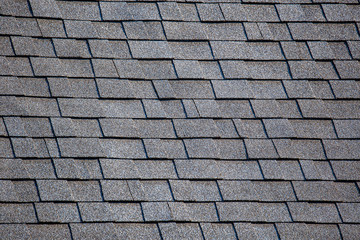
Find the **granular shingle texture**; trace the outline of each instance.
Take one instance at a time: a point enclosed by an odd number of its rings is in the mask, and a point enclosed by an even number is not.
[[[206,240],[217,239],[297,239],[360,240],[360,0],[354,0],[105,0],[0,0],[0,239],[80,239],[202,239]]]

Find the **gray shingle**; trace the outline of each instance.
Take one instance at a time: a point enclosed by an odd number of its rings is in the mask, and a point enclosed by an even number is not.
[[[143,72],[141,67],[140,66],[138,61],[136,60],[114,60],[114,63],[118,72],[120,78],[130,78],[130,79],[134,78],[136,79],[141,78],[145,78],[144,72]]]
[[[42,17],[57,18],[61,18],[62,16],[56,3],[54,0],[31,0],[30,3],[34,16]]]
[[[170,181],[171,188],[173,192],[174,197],[176,201],[195,201],[199,202],[206,201],[219,201],[221,200],[219,192],[217,185],[215,181],[199,181],[179,180]]]
[[[35,181],[18,181],[0,180],[1,192],[1,196],[0,198],[2,202],[32,202],[39,201],[39,199],[36,188],[34,182]]]
[[[333,119],[341,119],[348,118],[352,119],[355,118],[359,118],[360,114],[358,110],[360,106],[360,101],[354,100],[356,101],[344,101],[339,100],[335,101],[325,101],[325,106],[328,110],[330,115]]]
[[[147,22],[139,21],[130,21],[128,22],[123,22],[123,23],[127,36],[128,39],[155,40],[164,40],[166,39],[164,33],[163,28],[160,22],[156,22],[146,21]]]
[[[199,21],[198,13],[196,8],[195,4],[181,3],[179,1],[178,5],[183,17],[183,20],[186,21]]]
[[[102,199],[100,189],[99,182],[95,181],[68,181],[74,200],[79,202],[84,201],[101,201]]]
[[[157,228],[156,224],[135,224],[128,223],[124,224],[116,224],[115,231],[116,229],[117,236],[118,238],[127,240],[134,239],[139,239],[143,240],[148,239],[161,239],[158,228]]]
[[[168,43],[165,41],[129,41],[129,44],[132,55],[134,58],[143,59],[141,58],[149,59],[153,59],[151,58],[158,59],[165,59],[172,58],[172,56]]]
[[[68,136],[87,137],[98,137],[102,136],[99,126],[98,122],[96,120],[84,119],[80,119],[60,118],[52,118],[51,120],[55,135],[57,136],[70,137]]]
[[[303,116],[307,118],[329,118],[329,112],[324,103],[322,100],[313,100],[299,99],[298,102],[300,108]]]
[[[344,239],[355,240],[360,233],[359,226],[358,224],[340,224],[341,233]]]
[[[332,170],[330,165],[329,162],[325,161],[302,160],[301,160],[300,159],[300,164],[304,174],[305,179],[318,180],[335,180],[335,177]]]
[[[0,22],[2,26],[4,26],[5,27],[0,30],[0,33],[5,34],[9,34],[25,36],[41,36],[41,33],[35,19],[27,18],[4,17],[3,17],[2,18]]]
[[[341,215],[344,222],[354,222],[359,223],[360,221],[360,203],[338,203],[337,205],[339,209]]]
[[[359,38],[358,34],[357,34],[355,29],[355,25],[346,23],[342,24],[326,23],[319,24],[311,23],[288,23],[289,27],[294,40],[316,40],[325,41],[338,40],[336,41],[345,40],[358,40]]]
[[[78,97],[93,98],[97,98],[98,96],[96,89],[95,81],[92,79],[69,78],[68,78],[50,78],[46,79],[48,80],[52,96],[61,97]]]
[[[211,100],[206,100],[200,99],[202,100],[194,100],[196,107],[199,113],[200,117],[213,118],[218,118],[225,117],[226,113],[233,114],[234,114],[235,111],[231,111],[234,109],[227,109],[228,112],[224,112],[220,111],[220,107],[218,103],[221,101]]]
[[[300,80],[294,81],[288,80],[290,81],[283,81],[284,86],[286,90],[286,92],[290,99],[291,98],[314,98],[315,96],[315,94],[311,86],[307,80]]]
[[[358,202],[360,198],[355,185],[352,183],[334,182],[316,181],[308,182],[298,181],[293,182],[295,192],[297,196],[300,201],[306,200],[315,201],[326,201],[347,202]]]
[[[266,138],[265,128],[260,120],[253,120],[239,119],[235,119],[233,120],[240,137],[245,138]]]
[[[62,61],[56,58],[32,58],[34,57],[30,58],[34,71],[35,75],[40,76],[65,76],[66,74],[65,66],[62,63]]]
[[[87,43],[85,40],[65,39],[53,39],[53,41],[57,55],[57,56],[62,57],[84,58],[90,58],[91,56],[88,48]]]
[[[251,103],[255,113],[255,116],[258,117],[266,118],[271,117],[271,118],[276,117],[282,117],[283,113],[282,115],[279,104],[274,100],[251,100]]]
[[[360,163],[357,161],[331,161],[331,165],[338,180],[359,180],[360,178]]]
[[[201,4],[201,3],[196,5],[198,10],[201,21],[215,21],[215,22],[219,21],[223,21],[225,20],[222,12],[219,5],[217,4]]]
[[[234,140],[216,140],[217,145],[220,155],[222,159],[231,159],[235,160],[242,159],[246,159],[246,155],[243,141],[238,139]]]
[[[236,238],[233,226],[230,224],[207,223],[201,223],[201,227],[203,231],[204,235],[206,239],[229,239],[227,240],[234,239],[232,240],[236,239]]]
[[[0,41],[1,45],[0,50],[0,54],[3,56],[10,56],[14,55],[14,52],[11,46],[10,38],[6,36],[2,36],[1,38],[0,36]]]
[[[73,238],[77,240],[81,240],[79,239],[85,240],[98,239],[109,240],[118,238],[118,237],[115,226],[113,223],[71,223],[70,226]]]
[[[10,117],[6,117],[4,119],[8,130],[9,136],[17,136],[38,137],[52,137],[53,135],[49,121],[47,118],[24,118]]]
[[[168,182],[164,180],[148,181],[144,181],[132,180],[127,182],[132,196],[135,201],[173,201],[172,197]]]
[[[175,41],[173,42],[168,42],[168,44],[171,50],[172,54],[175,59],[187,59],[191,60],[195,59],[200,60],[209,60],[213,59],[209,45],[207,42],[179,42]]]
[[[146,157],[143,144],[142,144],[140,140],[120,139],[104,139],[102,140],[101,141],[101,145],[106,156],[110,158],[132,158],[139,159],[144,158]],[[100,147],[98,146],[98,148],[102,148]]]
[[[183,143],[179,140],[172,140],[152,139],[145,139],[144,142],[147,154],[149,158],[168,158],[172,159],[177,158],[186,158],[186,155]]]
[[[109,203],[107,202],[83,202],[85,203],[80,202],[78,204],[81,217],[84,222],[103,222],[114,221],[114,215],[112,211],[112,209]]]
[[[340,77],[343,79],[359,79],[360,71],[360,63],[357,61],[334,61],[336,68],[339,73]]]
[[[186,145],[187,152],[190,158],[219,158],[220,154],[219,149],[216,143],[213,139],[185,139],[184,141],[185,147]]]
[[[61,13],[63,19],[88,20],[101,20],[100,18],[100,14],[98,4],[94,2],[68,2],[64,1],[62,2],[55,2],[58,6]]]
[[[334,21],[338,22],[345,21],[358,21],[359,19],[357,12],[359,11],[359,7],[355,5],[337,4],[336,5],[330,4],[322,4],[323,9],[328,21]]]
[[[280,81],[249,81],[249,87],[252,91],[254,95],[255,98],[262,99],[282,99],[287,98],[286,94],[282,85]]]
[[[131,15],[133,16],[134,20],[160,20],[160,17],[158,9],[156,3],[137,3],[131,2],[126,5],[128,5],[128,9]]]
[[[145,79],[176,79],[176,77],[173,65],[172,65],[171,61],[161,61],[157,60],[155,61],[139,61],[141,67],[145,77]]]
[[[157,2],[160,12],[161,16],[163,20],[175,20],[179,21],[183,20],[183,17],[177,2],[159,2],[158,4]]]
[[[344,81],[330,81],[332,89],[333,90],[336,97],[337,98],[360,98],[360,87],[358,83],[356,81],[352,80],[346,80]]]
[[[98,161],[96,160],[91,160],[87,159],[85,160],[63,159],[55,159],[53,160],[57,175],[59,178],[72,179],[98,179],[102,178]]]
[[[67,225],[65,224],[56,224],[52,225],[48,224],[44,224],[42,225],[28,225],[29,232],[32,237],[32,238],[47,239],[67,239],[71,238],[71,234],[69,229]]]
[[[308,44],[309,47],[312,55],[314,59],[324,60],[329,59],[351,59],[349,52],[345,44],[343,43],[337,43],[321,41],[309,41]]]
[[[108,153],[100,146],[100,142],[98,139],[94,138],[59,138],[58,141],[59,146],[62,158],[63,157],[104,157],[106,153],[107,155]]]
[[[100,5],[101,12],[104,19],[105,20],[132,20],[133,18],[132,14],[129,11],[127,3],[123,2],[101,2]]]
[[[97,77],[109,77],[116,78],[118,77],[118,73],[116,69],[113,61],[108,59],[92,59],[91,61],[96,78]]]
[[[144,214],[145,221],[170,221],[172,218],[169,206],[168,205],[166,202],[144,202],[140,205],[142,205],[142,207]]]
[[[50,96],[48,85],[45,78],[38,78],[18,77],[20,78],[14,77],[1,77],[1,82],[0,80],[1,87],[1,91],[0,91],[2,95],[20,95],[31,96],[46,97]]]
[[[23,166],[17,166],[19,165],[15,164],[14,163],[15,167],[22,169],[22,168],[26,169],[26,173],[27,173],[29,178],[34,179],[54,179],[56,178],[53,166],[51,161],[46,159],[44,160],[27,160],[22,162]],[[18,173],[20,177],[21,175],[23,175]]]
[[[296,101],[294,100],[277,100],[276,102],[278,105],[282,114],[282,117],[287,118],[300,118],[302,117],[299,111],[299,109]]]
[[[287,201],[295,201],[295,196],[293,190],[289,182],[262,182],[240,181],[219,181],[220,190],[224,200],[237,201],[272,201],[276,202]]]
[[[163,22],[163,24],[166,36],[168,40],[206,40],[209,38],[208,37],[203,28],[203,24],[196,22]]]
[[[96,32],[98,33],[98,37],[102,39],[115,39],[117,40],[122,39],[126,39],[126,37],[123,29],[121,23],[115,22],[92,22],[91,26],[93,27],[89,26],[91,28],[95,28],[95,33],[94,30],[91,30],[96,38]]]
[[[64,20],[65,27],[68,37],[75,38],[96,38],[100,36],[99,32],[98,32],[95,24],[94,24],[90,21],[67,20]]]
[[[275,7],[272,5],[251,5],[246,4],[242,5],[236,4],[222,4],[220,5],[226,20],[231,21],[251,21],[262,22],[260,21],[270,22],[279,21],[279,19],[276,13]]]
[[[234,124],[233,121],[225,119],[224,120],[220,119],[221,120],[215,120],[215,124],[219,130],[220,136],[222,138],[238,138],[239,136],[237,132]]]
[[[31,16],[31,14],[27,2],[23,0],[14,1],[8,0],[4,0],[4,1],[0,3],[0,8],[1,8],[0,12],[2,15],[21,16],[27,16],[27,17]]]
[[[104,136],[109,137],[109,136],[114,137],[128,137],[132,138],[135,137],[139,137],[139,130],[132,119],[101,119],[100,122]]]
[[[290,123],[294,129],[296,133],[297,137],[302,138],[336,138],[335,131],[334,133],[334,128],[331,121],[325,120],[290,120]]]
[[[178,98],[190,98],[194,99],[199,98],[203,99],[206,98],[210,98],[210,99],[214,98],[214,94],[211,85],[210,81],[189,81],[184,80],[182,81],[169,81],[170,85]]]
[[[246,40],[246,36],[244,30],[244,29],[241,23],[234,23],[228,22],[226,23],[209,23],[203,24],[204,28],[204,30],[208,36],[209,40],[231,40],[242,41]]]
[[[134,90],[130,84],[131,83],[127,80],[109,79],[101,79],[97,78],[96,81],[99,91],[101,97],[108,98],[133,98],[135,97]]]
[[[352,56],[355,59],[360,59],[360,42],[358,41],[347,41],[348,46]]]
[[[276,158],[279,156],[275,149],[275,148],[271,140],[253,139],[245,139],[245,143],[249,158]]]
[[[162,101],[156,100],[144,100],[141,102],[143,102],[146,113],[147,118],[183,118],[185,117],[185,113],[182,105],[180,101],[178,100],[166,100]]]
[[[281,21],[291,22],[308,21],[316,22],[321,21],[325,21],[325,17],[323,15],[321,7],[318,5],[309,5],[289,4],[278,4],[277,3],[276,8],[279,13]]]
[[[159,98],[161,99],[172,98],[176,97],[176,93],[175,92],[172,88],[168,80],[153,80],[152,82],[156,90],[156,92]]]
[[[135,124],[139,130],[139,136],[144,139],[145,138],[176,138],[174,130],[173,125],[170,120],[135,120]]]
[[[16,157],[23,158],[45,158],[49,157],[49,153],[46,146],[45,142],[43,139],[23,138],[12,138],[12,143]]]
[[[177,136],[181,137],[182,138],[205,137],[219,137],[219,130],[216,126],[214,121],[211,119],[175,119],[174,121],[174,125],[176,132]]]
[[[284,203],[268,203],[246,202],[219,202],[216,203],[219,213],[221,221],[251,221],[274,222],[287,222],[291,221],[288,211]]]
[[[42,201],[73,201],[74,197],[73,199],[72,193],[67,181],[65,180],[37,180],[37,185],[39,189],[40,197]]]
[[[37,19],[37,22],[40,29],[43,37],[66,37],[66,36],[63,23],[61,20],[45,19]]]
[[[54,57],[55,55],[52,45],[50,40],[46,39],[42,39],[26,37],[12,37],[11,39],[15,50],[16,55],[30,55],[35,56],[50,57]]]
[[[192,60],[174,60],[173,62],[175,67],[178,78],[191,79],[202,79],[204,74],[202,69],[198,61]]]
[[[24,239],[28,239],[32,236],[29,235],[28,227],[24,224],[1,224],[0,226],[0,230],[4,239],[19,239],[23,240]]]
[[[100,159],[101,168],[102,168],[105,180],[106,179],[127,179],[132,178],[132,179],[140,177],[137,169],[132,160],[109,159]]]
[[[335,205],[333,204],[299,202],[289,202],[288,204],[293,220],[297,222],[304,222],[327,223],[337,223],[341,222],[338,212]]]
[[[247,98],[252,97],[252,93],[249,87],[248,82],[249,81],[243,80],[226,80],[222,81],[216,80],[212,80],[214,81],[211,81],[217,98]]]
[[[234,223],[235,228],[238,236],[241,238],[247,238],[247,237],[255,239],[274,239],[278,238],[278,235],[276,230],[273,224],[262,224],[242,223]]]
[[[143,220],[142,211],[139,203],[112,203],[111,205],[112,211],[114,215],[115,222],[142,222]]]
[[[128,46],[126,42],[127,41],[118,41],[112,40],[114,41],[104,40],[89,40],[89,44],[93,57],[100,58],[131,58]]]
[[[174,239],[200,239],[202,238],[201,231],[198,224],[194,223],[159,223],[159,227],[163,238],[167,240]]]
[[[2,213],[0,220],[1,223],[37,223],[34,209],[32,205],[33,204],[9,204],[3,203],[1,204],[0,205],[0,210]]]
[[[281,238],[290,239],[297,239],[305,236],[306,238],[313,239],[319,239],[331,237],[333,239],[340,239],[340,235],[338,229],[336,225],[315,224],[295,223],[277,223],[276,226],[278,230],[281,237]]]
[[[295,137],[296,135],[294,130],[292,126],[288,120],[286,119],[263,119],[264,123],[267,134],[269,137],[270,138],[288,138]]]
[[[138,171],[140,180],[141,179],[169,179],[177,178],[177,174],[176,174],[173,162],[169,160],[138,160],[133,162]]]
[[[80,222],[80,219],[78,211],[76,204],[72,203],[37,203],[35,204],[36,212],[40,222],[66,223],[71,222]]]
[[[298,161],[290,161],[282,160],[284,161],[276,160],[260,160],[259,162],[265,179],[274,179],[295,180],[303,180],[304,178]]]
[[[215,61],[199,61],[200,65],[203,70],[203,75],[205,79],[223,79],[223,77],[222,73],[220,69],[220,65]]]
[[[273,139],[274,143],[279,154],[281,158],[296,158],[305,159],[320,160],[325,159],[325,156],[321,142],[318,140],[299,140],[279,139]]]
[[[359,149],[360,141],[358,140],[325,140],[324,143],[325,150],[328,158],[331,159],[359,159],[360,155],[360,147]]]
[[[285,55],[286,59],[293,60],[307,60],[311,59],[311,57],[308,49],[305,42],[297,42],[288,41],[284,42],[281,42],[281,45]]]

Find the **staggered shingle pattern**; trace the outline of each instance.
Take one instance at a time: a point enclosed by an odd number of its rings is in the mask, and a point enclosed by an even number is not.
[[[0,238],[5,239],[243,239],[328,239],[359,240],[360,236],[360,6],[359,0],[220,0],[134,1],[0,0]]]

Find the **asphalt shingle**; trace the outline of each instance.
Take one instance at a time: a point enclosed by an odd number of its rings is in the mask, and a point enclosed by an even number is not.
[[[355,0],[307,0],[177,1],[128,1],[120,0],[86,1],[64,0],[1,0],[0,5],[0,141],[0,238],[11,239],[271,239],[359,239],[360,135],[360,85],[359,2]]]

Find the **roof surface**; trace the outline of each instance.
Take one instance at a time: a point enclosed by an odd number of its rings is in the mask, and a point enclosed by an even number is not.
[[[131,1],[0,0],[0,239],[179,239],[360,239],[360,34],[360,5],[358,0],[279,0]]]

